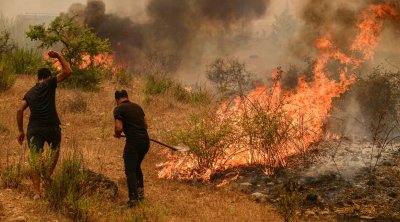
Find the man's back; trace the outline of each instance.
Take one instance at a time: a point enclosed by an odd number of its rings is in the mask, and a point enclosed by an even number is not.
[[[47,127],[58,126],[60,125],[60,121],[56,111],[55,100],[55,94],[57,85],[57,81],[56,77],[53,77],[47,80],[42,83],[38,83],[33,87],[25,94],[24,99],[27,103],[30,109],[31,113],[29,121],[29,127]]]
[[[123,123],[123,130],[127,138],[127,141],[139,141],[148,140],[148,136],[146,124],[144,118],[145,115],[141,107],[138,105],[129,101],[123,102],[114,109],[114,119],[120,119]]]

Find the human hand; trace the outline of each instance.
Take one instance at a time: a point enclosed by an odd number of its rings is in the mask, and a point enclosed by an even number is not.
[[[59,58],[60,56],[60,54],[58,52],[51,50],[47,52],[49,53],[48,54],[50,58]]]
[[[23,132],[19,132],[18,138],[18,142],[21,146],[22,145],[25,138],[25,133]]]

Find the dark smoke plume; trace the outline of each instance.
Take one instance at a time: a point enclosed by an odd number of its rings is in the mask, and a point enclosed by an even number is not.
[[[172,69],[177,69],[182,58],[189,54],[193,54],[190,49],[197,43],[193,40],[200,35],[213,39],[223,39],[239,33],[249,22],[264,15],[268,7],[269,0],[156,0],[150,0],[147,6],[146,13],[149,19],[144,23],[137,23],[129,17],[121,17],[116,14],[106,14],[106,4],[100,0],[89,0],[86,6],[80,11],[75,6],[75,10],[69,10],[81,17],[83,21],[91,27],[100,37],[107,38],[111,41],[112,47],[120,61],[130,64],[134,66],[142,63],[149,54],[157,53],[171,58],[175,61]],[[221,47],[232,47],[222,41]]]

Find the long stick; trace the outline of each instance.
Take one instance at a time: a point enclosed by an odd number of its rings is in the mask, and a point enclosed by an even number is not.
[[[149,138],[151,139],[149,140],[159,144],[160,145],[161,145],[170,149],[174,151],[182,151],[182,149],[179,149],[175,147],[170,146],[154,139]]]
[[[163,146],[168,148],[174,151],[177,151],[184,152],[189,150],[189,148],[185,147],[179,148],[168,145],[157,140],[150,138],[149,139],[149,140]],[[126,137],[125,135],[121,135],[121,137]]]

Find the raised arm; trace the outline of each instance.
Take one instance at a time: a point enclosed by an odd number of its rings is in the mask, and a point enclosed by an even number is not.
[[[17,110],[17,122],[19,133],[18,138],[18,142],[21,146],[22,145],[25,137],[25,135],[23,127],[23,114],[26,109],[28,106],[27,102],[24,99],[19,106]]]
[[[63,81],[69,77],[72,73],[72,69],[71,69],[70,65],[61,54],[55,51],[50,50],[48,53],[49,57],[53,58],[57,58],[59,62],[60,62],[62,67],[62,71],[61,73],[57,75],[57,83],[59,83]]]

